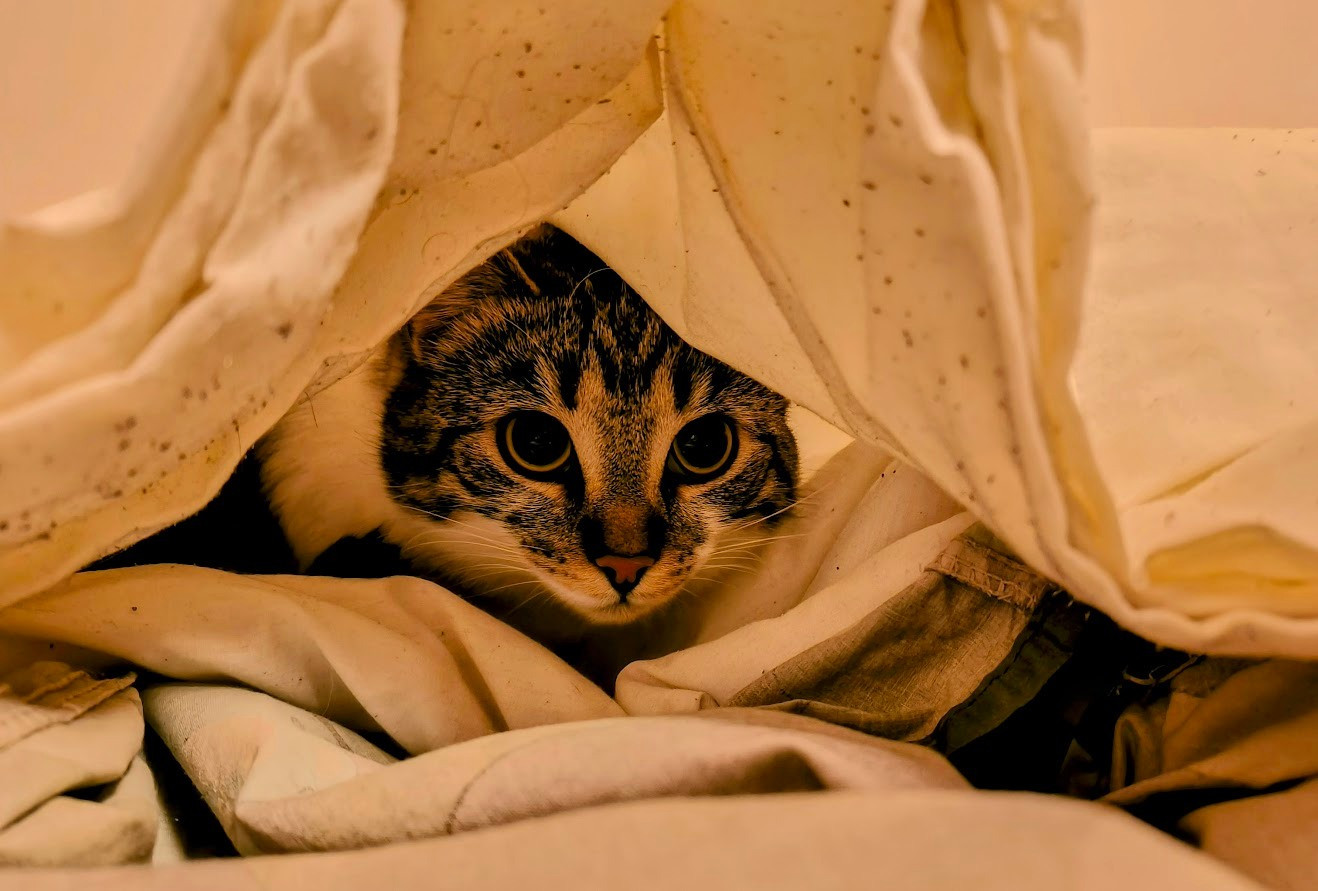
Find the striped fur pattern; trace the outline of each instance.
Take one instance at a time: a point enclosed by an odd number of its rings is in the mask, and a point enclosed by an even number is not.
[[[572,237],[546,224],[464,276],[417,316],[357,382],[356,409],[328,404],[322,411],[356,413],[356,430],[305,432],[306,436],[341,440],[323,445],[337,463],[361,461],[376,493],[354,496],[361,506],[343,505],[357,527],[353,532],[375,531],[397,546],[413,565],[490,603],[518,625],[624,625],[655,613],[716,575],[714,554],[770,536],[796,498],[797,455],[782,396],[683,342],[616,273]],[[516,471],[499,442],[501,423],[517,412],[542,412],[563,424],[571,438],[571,465],[552,479],[534,479]],[[735,459],[713,479],[692,481],[672,472],[669,449],[685,424],[710,414],[727,418],[735,438]],[[303,459],[300,474],[279,468],[280,452],[296,451],[296,429],[273,451],[272,500],[292,532],[299,488],[311,486]],[[633,590],[621,593],[597,561],[603,552],[639,552],[654,556]],[[316,547],[299,549],[305,560],[331,536],[321,533]]]

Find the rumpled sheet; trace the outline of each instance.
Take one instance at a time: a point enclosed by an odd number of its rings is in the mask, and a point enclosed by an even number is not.
[[[1318,190],[1313,133],[1115,132],[1089,138],[1080,115],[1078,14],[1066,0],[793,4],[732,0],[676,3],[290,0],[216,5],[155,139],[162,165],[97,204],[75,203],[4,221],[0,234],[0,606],[0,670],[19,672],[40,661],[113,674],[125,661],[173,679],[221,686],[150,685],[145,718],[199,782],[199,793],[242,851],[348,846],[399,837],[404,827],[290,843],[287,826],[315,818],[269,804],[475,754],[467,767],[524,733],[549,746],[559,727],[594,726],[605,750],[621,711],[666,715],[723,704],[751,678],[828,638],[900,593],[961,533],[980,520],[1024,562],[1133,630],[1167,644],[1229,656],[1313,658],[1318,652],[1318,503],[1312,499],[1318,406],[1312,209]],[[174,522],[207,502],[248,447],[297,399],[331,385],[450,280],[547,215],[612,263],[683,336],[827,418],[858,441],[816,476],[799,518],[804,539],[770,550],[762,569],[695,614],[677,653],[625,670],[612,701],[542,650],[427,582],[244,578],[170,566],[69,576],[90,560]],[[1111,879],[1126,866],[1098,843],[1117,838],[1148,877],[1188,855],[1093,806],[1024,801],[1018,837],[990,814],[996,801],[961,793],[944,836],[987,858],[1012,837],[1013,888],[1085,867]],[[943,764],[811,723],[769,731],[705,718],[656,717],[655,737],[725,733],[737,752],[786,751],[813,770],[872,788],[950,782]],[[761,828],[800,806],[823,829],[893,811],[894,840],[921,838],[947,798],[891,797],[755,804]],[[134,757],[48,785],[51,803],[90,783],[111,803],[142,788]],[[734,803],[637,805],[630,818],[682,840],[681,819],[738,819]],[[578,825],[599,838],[603,809],[550,822],[527,851]],[[67,862],[137,859],[145,845],[83,856],[70,839]],[[124,690],[116,740],[130,740],[136,704]],[[874,769],[859,781],[829,760],[840,752]],[[536,834],[531,819],[449,849],[475,850],[498,832]],[[1236,881],[1200,860],[1201,888]],[[136,839],[148,832],[146,810],[123,808]],[[264,875],[219,867],[198,883]],[[488,810],[519,813],[512,788]],[[723,863],[744,863],[752,847],[733,846]]]
[[[1261,887],[1112,811],[1045,796],[922,790],[876,794],[863,792],[667,800],[637,804],[608,805],[464,835],[356,852],[190,864],[185,868],[26,872],[10,874],[27,891],[61,891],[72,888],[196,891],[261,891],[272,888],[358,889],[386,882],[393,888],[432,888],[440,884],[467,889],[546,888],[713,888],[752,891],[763,888],[851,889],[872,884],[897,889],[948,891],[970,887],[1007,891],[1025,888],[1111,889],[1257,891]]]

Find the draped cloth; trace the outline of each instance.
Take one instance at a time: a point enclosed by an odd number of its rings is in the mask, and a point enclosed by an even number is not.
[[[103,190],[0,220],[0,632],[0,671],[24,671],[40,658],[78,670],[130,663],[184,682],[238,682],[274,698],[256,710],[325,755],[329,776],[377,771],[394,756],[345,732],[382,733],[414,755],[500,731],[729,704],[717,688],[791,657],[898,594],[970,525],[980,522],[1036,573],[1154,642],[1222,656],[1313,658],[1318,651],[1318,314],[1312,208],[1318,200],[1318,141],[1312,131],[1087,130],[1082,114],[1079,12],[1068,0],[897,0],[891,3],[706,2],[274,0],[212,4],[183,37],[187,52],[126,175]],[[799,540],[770,548],[760,570],[693,615],[688,649],[625,671],[614,702],[548,655],[429,583],[258,579],[164,567],[73,575],[79,567],[185,517],[212,498],[244,452],[292,405],[334,384],[448,283],[546,217],[573,234],[618,270],[686,340],[784,393],[855,439],[807,487]],[[94,718],[127,740],[157,714],[162,738],[228,714],[199,689],[122,687],[63,727]],[[52,778],[30,801],[91,780]],[[108,774],[132,776],[133,743]],[[378,710],[392,695],[413,697],[412,709]],[[292,744],[283,729],[253,751]],[[406,655],[415,671],[379,670]]]

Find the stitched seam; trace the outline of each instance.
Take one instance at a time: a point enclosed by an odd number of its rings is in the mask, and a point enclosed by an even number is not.
[[[521,752],[538,744],[541,740],[537,739],[522,744],[500,754],[487,763],[465,783],[455,799],[446,816],[443,829],[443,835],[453,835],[458,821],[458,812],[477,783],[497,765],[510,756]]]
[[[957,539],[929,564],[929,568],[962,582],[1023,611],[1032,611],[1052,586],[1049,581],[1036,574],[1026,566],[993,550],[966,539]]]
[[[53,703],[10,700],[9,705],[0,700],[0,750],[34,733],[53,725],[69,723],[133,684],[137,676],[130,672],[120,677],[92,682],[68,693]],[[58,692],[65,685],[49,684],[39,690]],[[85,673],[76,672],[89,680]]]

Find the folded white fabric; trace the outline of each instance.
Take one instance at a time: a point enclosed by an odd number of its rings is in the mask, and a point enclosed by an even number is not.
[[[299,398],[332,384],[447,283],[531,224],[550,215],[619,270],[692,343],[765,381],[860,441],[822,473],[799,521],[802,538],[693,618],[678,653],[627,670],[617,690],[628,711],[662,714],[725,702],[755,676],[892,598],[948,542],[979,519],[1030,565],[1140,634],[1190,650],[1261,656],[1318,656],[1317,356],[1312,208],[1318,192],[1313,133],[1124,133],[1100,135],[1094,172],[1079,97],[1079,13],[1069,0],[927,3],[768,4],[751,0],[400,3],[396,0],[226,2],[193,19],[195,53],[146,141],[156,173],[121,185],[109,201],[75,201],[0,223],[0,632],[11,636],[0,665],[28,665],[49,645],[76,667],[128,662],[176,679],[243,684],[359,733],[385,732],[423,765],[391,765],[367,743],[284,707],[237,693],[162,687],[148,705],[177,756],[217,784],[202,790],[244,851],[358,844],[402,829],[320,824],[298,808],[503,743],[478,739],[510,729],[553,743],[541,726],[619,716],[623,708],[548,653],[436,586],[419,580],[252,579],[178,566],[69,576],[89,560],[182,518],[211,497],[245,450]],[[59,860],[35,830],[83,807],[61,797],[71,787],[106,784],[105,806],[138,788],[139,703],[123,689],[71,720],[10,734],[4,770],[7,857]],[[113,852],[90,823],[75,862],[140,857],[147,819],[135,806]],[[1077,856],[1030,803],[1031,840]],[[1144,845],[1087,812],[1070,829]],[[307,773],[280,773],[291,751],[311,753]],[[41,759],[45,745],[77,750],[71,766]],[[15,727],[46,721],[25,704]],[[1074,868],[1045,860],[1035,878]],[[682,839],[662,809],[654,826]],[[840,819],[820,804],[819,830]]]
[[[303,391],[328,386],[447,282],[534,221],[550,214],[614,265],[690,341],[769,383],[857,437],[910,461],[1036,567],[1131,628],[1168,644],[1220,653],[1314,655],[1318,603],[1311,484],[1318,362],[1306,339],[1314,328],[1310,207],[1316,193],[1313,134],[1123,132],[1099,136],[1095,179],[1080,109],[1078,15],[1062,0],[986,4],[846,3],[830,13],[744,1],[680,4],[658,25],[664,2],[403,6],[391,0],[289,0],[276,8],[235,3],[194,21],[197,59],[172,96],[155,144],[171,147],[159,180],[125,186],[111,215],[93,201],[8,220],[0,231],[0,603],[36,592],[90,559],[200,507],[242,453]]]
[[[142,707],[130,672],[98,679],[62,663],[39,662],[0,678],[0,831],[0,865],[101,865],[148,858],[157,835],[154,787],[149,771],[139,757],[143,730]],[[70,797],[65,793],[101,788],[93,797]]]
[[[541,887],[668,889],[677,887],[757,890],[767,888],[849,889],[877,884],[885,888],[944,891],[972,887],[998,891],[1063,888],[1096,891],[1117,887],[1140,891],[1257,891],[1261,887],[1111,808],[1043,796],[925,789],[796,795],[675,798],[598,807],[447,838],[327,855],[269,857],[191,864],[184,868],[11,872],[11,881],[28,891],[52,891],[89,886],[108,891],[249,891],[309,887],[337,891],[379,885],[400,889],[434,888],[438,882],[472,890]]]

